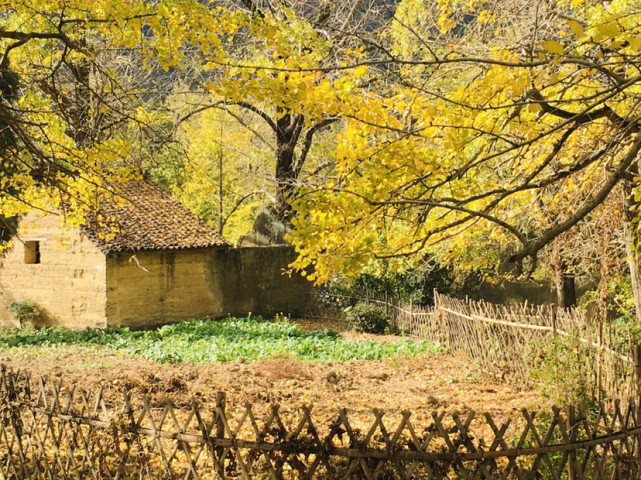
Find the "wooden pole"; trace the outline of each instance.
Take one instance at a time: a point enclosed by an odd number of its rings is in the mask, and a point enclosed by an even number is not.
[[[411,332],[415,332],[414,318],[413,309],[413,301],[411,297],[410,296],[409,311],[409,318],[410,330]]]
[[[434,326],[437,333],[437,337],[440,342],[444,342],[445,338],[444,327],[442,319],[442,314],[440,310],[440,297],[438,292],[436,288],[433,290],[434,304]]]
[[[567,417],[566,422],[567,430],[569,434],[570,443],[574,443],[576,439],[576,430],[575,426],[576,422],[576,412],[574,406],[567,406]],[[576,463],[576,451],[572,449],[569,453],[568,462],[568,480],[577,480]]]
[[[634,376],[632,390],[631,394],[635,403],[635,408],[636,418],[635,427],[641,426],[641,344],[635,342],[633,345],[632,350],[634,366]],[[637,436],[637,455],[641,457],[641,434]]]
[[[596,398],[601,400],[602,383],[603,357],[602,353],[603,349],[603,320],[601,319],[598,326],[598,336],[597,359],[597,376],[596,389],[597,387]]]
[[[635,343],[633,346],[634,375],[633,395],[639,404],[641,399],[641,344]],[[637,421],[641,424],[641,418]]]
[[[385,291],[385,298],[384,296],[385,302],[385,309],[386,317],[390,318],[389,317],[389,304],[388,293],[389,292]]]
[[[634,374],[632,390],[631,394],[634,399],[636,408],[636,426],[641,426],[641,344],[635,342],[632,350],[634,366]],[[641,434],[638,441],[638,447],[641,455]]]
[[[216,439],[224,439],[225,435],[225,429],[223,417],[224,417],[226,410],[226,392],[218,391],[216,398],[217,411],[216,428]],[[216,455],[221,463],[220,467],[224,470],[221,459],[224,449],[223,447],[216,447]]]

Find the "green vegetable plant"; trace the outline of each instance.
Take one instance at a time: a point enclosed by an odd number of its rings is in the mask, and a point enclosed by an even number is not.
[[[40,319],[43,313],[43,309],[29,298],[27,298],[17,301],[11,302],[9,306],[13,315],[19,322],[21,328],[32,328],[35,322]]]
[[[135,331],[120,327],[109,327],[104,329],[90,328],[78,332],[59,327],[46,327],[33,332],[17,331],[0,334],[0,351],[12,348],[25,348],[36,346],[47,348],[63,348],[67,345],[116,349],[160,363],[178,363],[184,361],[206,363],[232,361],[242,358],[249,361],[261,358],[275,358],[284,357],[312,361],[343,361],[405,357],[437,352],[439,347],[427,342],[415,342],[403,337],[396,342],[379,343],[369,340],[344,340],[337,331],[327,330],[307,332],[294,322],[268,322],[259,317],[245,318],[228,318],[224,320],[197,320],[164,326],[155,330]]]

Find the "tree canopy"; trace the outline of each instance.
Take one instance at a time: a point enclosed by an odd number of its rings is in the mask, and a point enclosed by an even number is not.
[[[335,176],[304,189],[297,204],[298,216],[293,241],[301,253],[297,267],[314,267],[313,279],[325,282],[335,271],[355,271],[370,259],[427,254],[437,255],[444,261],[463,261],[493,271],[508,260],[524,271],[533,271],[539,253],[556,238],[605,213],[625,216],[628,207],[607,208],[616,195],[627,197],[636,188],[639,150],[641,11],[637,2],[558,1],[536,2],[496,0],[492,2],[404,0],[399,6],[388,33],[388,46],[377,65],[386,65],[397,86],[389,95],[367,95],[350,114],[336,153]]]
[[[307,158],[320,131],[335,122],[337,109],[349,93],[363,68],[345,68],[345,63],[356,56],[362,40],[350,34],[371,17],[371,9],[362,10],[360,1],[333,8],[294,3],[294,8],[252,2],[144,1],[52,0],[35,4],[14,0],[0,7],[3,24],[0,35],[2,53],[1,86],[3,168],[1,217],[7,219],[33,207],[50,209],[63,204],[72,217],[81,218],[104,178],[135,176],[158,159],[163,147],[177,140],[178,127],[208,109],[220,109],[246,127],[273,150],[275,187],[272,193],[281,211],[287,210]],[[194,102],[167,102],[183,88],[190,94]],[[263,123],[260,129],[247,124],[247,112]]]
[[[104,180],[129,178],[139,175],[140,158],[145,155],[143,138],[153,138],[155,144],[164,140],[162,111],[156,109],[157,93],[162,91],[162,83],[154,72],[158,70],[157,57],[145,55],[144,48],[161,49],[161,43],[144,34],[145,25],[154,15],[149,5],[135,1],[119,2],[71,0],[67,1],[52,0],[39,2],[9,1],[0,7],[0,145],[2,164],[0,175],[0,218],[9,219],[34,208],[50,211],[60,208],[67,209],[69,222],[79,222],[95,202],[96,192]]]
[[[65,208],[73,221],[81,221],[105,179],[138,177],[147,169],[163,175],[174,155],[194,159],[173,188],[193,198],[192,208],[215,219],[220,228],[245,199],[233,171],[250,172],[227,147],[258,156],[254,166],[263,169],[271,157],[275,204],[296,226],[290,238],[300,256],[293,266],[308,273],[311,280],[325,282],[338,272],[357,273],[373,259],[424,257],[493,275],[509,269],[520,275],[534,272],[542,256],[562,270],[582,259],[569,247],[600,234],[604,241],[588,242],[589,257],[610,249],[631,262],[632,283],[639,284],[637,203],[641,200],[638,169],[641,62],[641,6],[633,0],[555,0],[536,2],[521,0],[426,0],[327,2],[224,1],[166,0],[161,2],[97,0],[49,0],[37,3],[13,0],[0,7],[0,150],[0,218],[10,230],[9,219],[31,208]],[[202,173],[217,180],[203,191],[198,179]],[[218,202],[206,198],[210,188],[217,188]],[[251,141],[261,145],[260,153],[246,146]],[[225,125],[227,134],[216,133],[214,125]],[[266,191],[258,184],[245,190]]]

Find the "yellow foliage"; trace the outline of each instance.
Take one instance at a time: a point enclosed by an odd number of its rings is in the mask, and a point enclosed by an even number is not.
[[[564,53],[564,47],[558,42],[554,40],[549,40],[541,42],[541,46],[546,50],[551,53],[557,55],[563,55]]]
[[[416,60],[401,71],[405,85],[384,95],[369,95],[353,100],[335,153],[336,179],[331,188],[324,184],[306,189],[295,205],[300,215],[291,239],[300,255],[294,266],[302,268],[313,264],[317,283],[327,281],[337,272],[356,273],[375,258],[392,259],[400,255],[430,256],[465,269],[497,273],[499,264],[526,246],[528,241],[577,212],[601,188],[614,167],[625,161],[634,133],[622,131],[621,122],[598,112],[610,111],[621,119],[639,118],[637,98],[641,91],[636,57],[629,56],[629,50],[639,51],[641,12],[635,2],[560,1],[554,6],[562,12],[539,45],[543,50],[534,59],[512,47],[536,24],[509,24],[514,19],[483,10],[475,14],[476,2],[441,0],[437,2],[441,43],[428,50],[417,40],[435,34],[428,17],[421,12],[429,6],[421,0],[405,0],[396,13],[413,29],[390,28],[391,48],[399,56]],[[494,20],[503,36],[477,36],[485,30],[471,23],[465,32],[452,33],[457,13],[476,15],[478,25]],[[568,27],[572,34],[563,37],[563,44],[549,32],[563,33]]]

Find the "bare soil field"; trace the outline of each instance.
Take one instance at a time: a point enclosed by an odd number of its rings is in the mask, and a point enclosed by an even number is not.
[[[315,416],[321,418],[334,417],[340,408],[361,412],[374,408],[384,410],[387,416],[394,416],[404,410],[412,411],[414,419],[429,418],[434,411],[489,412],[495,419],[516,416],[524,408],[540,410],[548,405],[537,391],[522,391],[482,374],[464,355],[430,354],[421,357],[345,362],[307,362],[285,358],[273,358],[250,362],[238,361],[214,364],[183,363],[177,364],[159,364],[106,349],[67,346],[63,348],[36,347],[0,353],[0,362],[15,369],[28,370],[35,378],[43,377],[49,382],[62,381],[64,386],[75,385],[82,390],[95,392],[101,387],[109,403],[121,406],[123,392],[127,392],[136,402],[149,395],[152,406],[160,406],[168,400],[177,407],[190,405],[193,399],[206,408],[214,405],[217,391],[225,391],[230,409],[241,409],[246,402],[253,403],[257,412],[268,410],[268,404],[279,403],[282,413],[295,412],[302,405],[312,405]],[[389,341],[398,337],[361,334],[342,332],[346,338],[374,338],[378,341]],[[314,322],[300,322],[304,328],[318,328]]]

